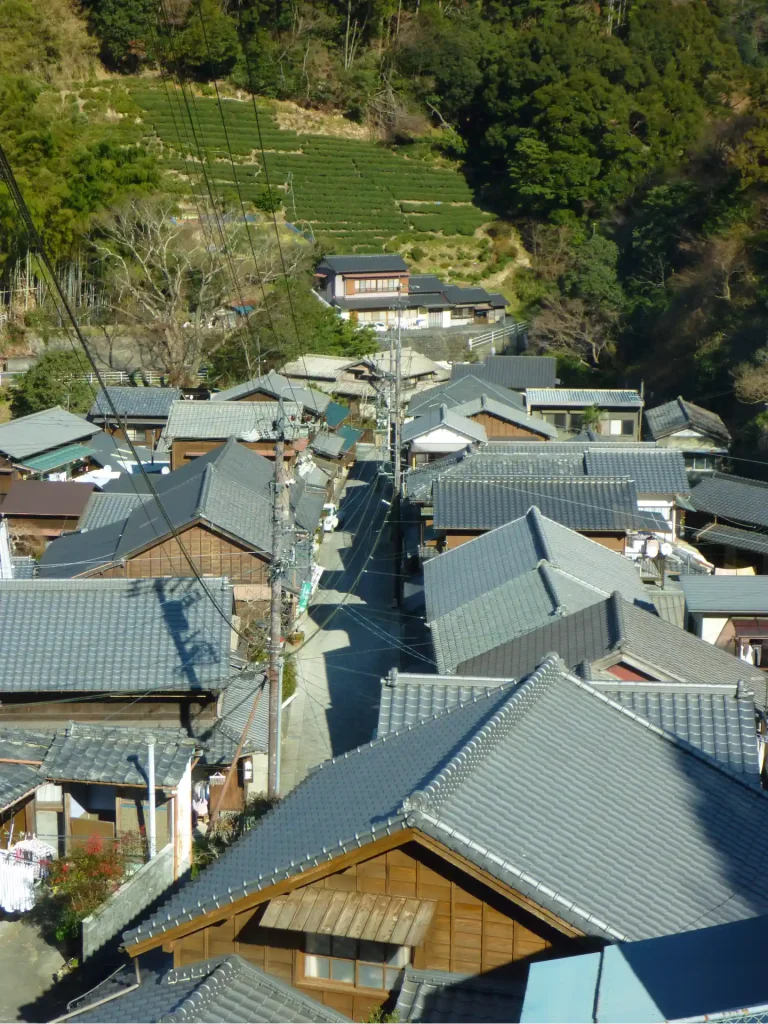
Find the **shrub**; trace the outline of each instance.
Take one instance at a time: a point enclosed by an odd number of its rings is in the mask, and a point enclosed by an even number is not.
[[[293,657],[287,657],[283,666],[282,689],[282,700],[285,701],[296,692],[297,684],[297,674],[295,660]]]

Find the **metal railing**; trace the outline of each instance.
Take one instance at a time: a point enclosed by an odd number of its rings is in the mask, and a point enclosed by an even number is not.
[[[493,345],[497,342],[502,343],[512,338],[515,338],[525,334],[528,328],[528,321],[516,321],[515,323],[503,325],[487,332],[470,337],[467,342],[468,349],[471,351],[483,345],[489,344]]]
[[[168,374],[157,371],[101,371],[101,377],[104,383],[109,386],[126,385],[139,385],[160,386],[168,384]],[[26,374],[26,370],[0,371],[0,386],[16,382]],[[68,379],[86,382],[90,384],[98,383],[97,376],[93,373],[75,375]],[[204,381],[207,377],[207,370],[191,375],[199,381]]]

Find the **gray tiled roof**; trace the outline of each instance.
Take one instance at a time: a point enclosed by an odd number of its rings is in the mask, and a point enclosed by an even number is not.
[[[70,722],[66,729],[56,734],[43,762],[42,772],[47,779],[146,787],[148,776],[148,747],[146,737],[149,732],[155,737],[155,780],[159,787],[172,788],[179,782],[195,750],[194,742],[183,731],[149,728],[140,729],[105,725],[86,725]]]
[[[670,590],[668,583],[663,590],[658,586],[654,584],[647,587],[648,594],[659,616],[665,621],[681,629],[685,629],[686,616],[685,607],[685,599],[682,590]]]
[[[54,734],[45,732],[6,727],[0,730],[0,757],[12,760],[43,761]],[[8,763],[0,763],[0,811],[4,810],[29,793],[44,781],[44,777],[37,766]]]
[[[182,400],[173,403],[162,435],[168,443],[176,439],[226,439],[232,437],[246,441],[275,440],[279,435],[277,423],[281,413],[279,402],[197,401]],[[290,401],[284,401],[282,405],[286,421],[285,430],[286,438],[299,436],[302,407]]]
[[[673,681],[704,683],[716,682],[732,689],[744,680],[754,692],[761,707],[765,707],[766,679],[761,671],[651,613],[613,594],[607,599],[544,625],[529,633],[459,664],[456,671],[461,675],[506,678],[520,678],[533,670],[547,651],[555,650],[569,667],[588,673],[598,666],[612,665],[625,657],[651,678]]]
[[[182,1022],[190,1024],[306,1024],[310,1022],[340,1022],[350,1020],[272,975],[266,973],[237,955],[213,958],[175,969],[159,976],[150,975],[138,988],[89,1011],[86,1004],[73,1020],[85,1024],[152,1024]],[[92,994],[95,1002],[101,993],[97,990]]]
[[[328,458],[337,458],[341,455],[344,444],[344,439],[341,435],[328,431],[318,431],[310,443],[310,448],[319,454]]]
[[[14,579],[32,579],[36,576],[37,563],[31,556],[12,556],[11,559]]]
[[[731,442],[731,436],[720,416],[679,397],[675,400],[645,411],[645,421],[653,438],[662,438],[683,429],[692,429],[707,435],[726,446]],[[696,439],[691,438],[693,444]]]
[[[0,425],[0,451],[13,460],[17,461],[85,439],[99,432],[101,428],[57,406]]]
[[[439,478],[433,485],[434,527],[443,530],[490,530],[523,516],[531,506],[537,505],[545,516],[574,530],[587,531],[623,531],[631,529],[656,529],[656,523],[639,509],[634,481],[625,479],[557,476],[510,478],[504,480]]]
[[[525,411],[524,399],[518,392],[492,384],[473,375],[467,375],[416,393],[411,397],[409,405],[409,414],[412,415],[433,405],[445,404],[451,407],[485,396],[498,402]]]
[[[520,686],[500,689],[420,725],[363,746],[318,767],[253,829],[171,899],[141,927],[123,936],[127,944],[160,935],[181,921],[192,922],[223,901],[236,901],[319,864],[409,826],[425,833],[588,934],[601,938],[638,939],[743,919],[768,912],[768,890],[761,837],[768,829],[768,796],[744,779],[572,676],[552,656]],[[567,723],[568,764],[551,754],[555,723]]]
[[[347,368],[358,364],[360,360],[347,357],[307,354],[285,364],[280,372],[290,378],[294,377],[327,379],[333,382]]]
[[[698,511],[722,517],[726,520],[753,524],[768,528],[768,483],[751,479],[724,474],[716,473],[703,480],[693,488],[689,499],[693,507]]]
[[[617,589],[627,601],[647,602],[647,596],[637,572],[629,560],[543,516],[537,508],[532,508],[522,517],[429,560],[424,566],[427,603],[427,622],[440,617],[449,611],[535,568],[543,560],[593,588],[599,601]]]
[[[445,405],[431,406],[424,414],[419,414],[412,420],[404,424],[402,431],[402,441],[406,443],[443,426],[466,437],[471,441],[482,442],[486,441],[486,432],[484,427],[462,415],[455,409],[450,409]]]
[[[468,375],[474,376],[509,389],[523,390],[527,388],[551,388],[557,384],[555,357],[541,356],[518,356],[496,355],[475,363],[455,363],[452,368],[452,378],[456,380]]]
[[[224,691],[221,700],[221,713],[213,728],[195,732],[195,736],[204,749],[203,762],[211,765],[231,763],[242,736],[256,696],[260,694],[255,714],[243,746],[242,754],[267,751],[268,739],[269,684],[266,680],[264,673],[246,670],[231,681]]]
[[[120,417],[126,417],[165,420],[168,416],[172,403],[182,398],[182,392],[176,388],[153,387],[110,386],[100,390],[88,414],[90,418],[102,418],[115,419],[109,399]]]
[[[399,1020],[422,1024],[442,1024],[447,1021],[465,1024],[485,1024],[489,1022],[509,1022],[519,1020],[526,985],[522,977],[513,973],[496,975],[492,973],[474,976],[431,970],[418,970],[410,966],[406,968],[396,1007]]]
[[[132,579],[0,581],[0,690],[5,692],[110,691],[117,692],[219,690],[229,676],[230,626],[215,608],[196,579]],[[208,578],[207,587],[226,616],[231,615],[232,587],[227,580]]]
[[[326,256],[318,265],[318,270],[327,267],[337,273],[397,272],[401,271],[407,273],[408,269],[407,265],[402,257],[397,255],[355,255]]]
[[[679,494],[689,494],[691,489],[688,480],[683,452],[670,448],[649,449],[620,449],[587,447],[584,452],[587,472],[591,476],[615,476],[628,477],[634,480],[638,493]]]
[[[282,396],[284,402],[292,402],[303,406],[305,410],[316,413],[322,413],[330,403],[329,397],[320,391],[295,383],[275,371],[269,373],[213,394],[210,399],[214,402],[236,400],[260,392],[271,395],[277,399]]]
[[[165,511],[176,529],[198,520],[202,520],[268,555],[272,545],[272,517],[270,485],[274,475],[274,466],[270,461],[231,439],[218,447],[169,474],[153,478],[155,489]],[[96,567],[126,558],[170,533],[165,515],[153,497],[136,506],[124,520],[82,533],[66,535],[49,544],[40,561],[40,575],[45,578],[67,578]],[[308,495],[301,514],[305,522],[312,512]],[[299,488],[298,501],[305,496],[304,488]],[[303,528],[314,530],[316,524],[306,523]]]
[[[761,554],[768,554],[768,533],[763,533],[756,530],[749,530],[718,524],[710,524],[698,532],[694,539],[696,544],[715,544],[729,546],[742,550],[746,550]]]
[[[135,508],[150,499],[150,494],[122,492],[100,492],[96,491],[91,494],[85,509],[79,521],[78,527],[80,531],[90,530],[125,520]]]
[[[612,408],[642,408],[643,400],[638,392],[634,390],[551,388],[528,388],[526,392],[527,406],[564,407],[585,407],[594,405],[601,409]]]
[[[768,576],[726,576],[710,575],[697,577],[684,577],[679,581],[684,593],[688,610],[693,613],[720,613],[727,616],[740,614],[753,615],[768,615]]]
[[[392,668],[388,677],[382,680],[378,720],[375,738],[381,738],[422,723],[447,711],[486,695],[516,679],[482,678],[463,675],[455,676],[403,674]]]

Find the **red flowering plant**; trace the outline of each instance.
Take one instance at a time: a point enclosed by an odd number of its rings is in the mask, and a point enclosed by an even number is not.
[[[48,873],[39,890],[38,903],[43,919],[51,926],[56,939],[61,942],[77,938],[81,921],[100,908],[128,877],[131,867],[139,859],[145,845],[143,837],[130,833],[121,836],[116,840],[89,837],[84,843],[73,846],[66,855],[51,862]]]

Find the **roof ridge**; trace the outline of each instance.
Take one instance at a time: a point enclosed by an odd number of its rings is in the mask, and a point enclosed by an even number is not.
[[[627,634],[622,607],[622,599],[620,591],[614,590],[606,603],[608,615],[609,637],[611,641],[611,650],[617,651],[622,649],[627,638]]]
[[[553,573],[553,566],[547,561],[542,559],[538,564],[536,569],[554,606],[552,614],[557,617],[567,614],[567,608],[562,604]]]
[[[429,780],[423,788],[413,791],[404,801],[400,809],[409,824],[411,815],[427,809],[434,811],[449,797],[468,776],[479,762],[491,752],[551,684],[555,676],[565,671],[565,665],[557,654],[550,652],[530,676],[515,688],[499,709],[481,726],[441,770]]]
[[[209,462],[205,467],[202,475],[200,488],[196,505],[193,514],[193,518],[204,517],[206,503],[209,498],[213,483],[215,465]]]
[[[541,558],[549,563],[554,563],[554,558],[553,553],[547,536],[542,523],[542,514],[536,505],[532,505],[524,517],[527,521],[534,541],[534,547]]]

